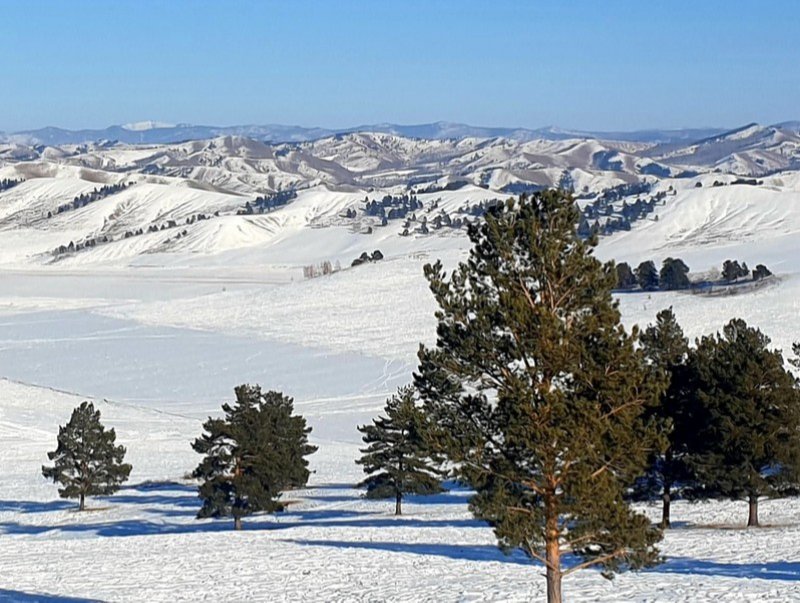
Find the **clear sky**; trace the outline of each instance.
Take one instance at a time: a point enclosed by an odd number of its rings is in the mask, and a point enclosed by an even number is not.
[[[97,127],[148,119],[211,125],[275,123],[335,127],[384,122],[408,124],[445,120],[481,125],[535,127],[547,125],[598,130],[740,125],[752,121],[767,123],[800,118],[800,1],[634,0],[483,0],[316,0],[256,1],[108,0],[7,0],[0,5],[0,130],[9,131],[53,125],[70,128]]]

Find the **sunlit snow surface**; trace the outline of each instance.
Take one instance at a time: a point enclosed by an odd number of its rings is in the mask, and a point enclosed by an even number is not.
[[[30,252],[61,244],[63,232],[5,230],[0,237],[0,347],[0,543],[0,600],[84,601],[275,600],[539,601],[545,596],[542,570],[518,554],[507,557],[497,550],[491,529],[471,518],[462,489],[431,498],[410,498],[402,518],[393,517],[391,503],[366,501],[353,486],[361,479],[356,426],[372,419],[394,388],[411,380],[418,343],[434,341],[434,303],[422,275],[422,265],[441,257],[451,267],[463,256],[465,238],[435,236],[409,240],[396,236],[396,229],[365,237],[340,225],[314,229],[309,223],[345,207],[359,196],[319,191],[266,218],[209,222],[183,248],[139,256],[131,248],[103,249],[50,267],[30,260]],[[660,217],[603,241],[597,256],[633,262],[681,256],[696,271],[708,270],[728,258],[766,264],[782,278],[778,284],[744,295],[714,298],[677,293],[629,294],[620,297],[625,323],[645,325],[670,304],[691,338],[711,332],[736,315],[761,328],[787,353],[797,334],[800,256],[800,187],[795,176],[785,176],[760,187],[682,188],[655,211]],[[654,570],[621,575],[610,583],[590,569],[565,580],[565,597],[571,601],[800,601],[800,504],[796,498],[761,503],[762,530],[740,530],[747,512],[745,503],[674,504],[675,527],[661,545],[668,562]],[[199,460],[188,444],[201,432],[201,422],[231,398],[234,385],[254,381],[296,397],[296,409],[308,417],[319,452],[313,456],[310,488],[285,494],[287,513],[249,518],[242,533],[233,533],[230,522],[193,519],[199,505],[187,475]],[[74,405],[87,398],[95,400],[107,425],[114,426],[134,468],[129,484],[115,497],[90,499],[91,512],[78,514],[39,473]],[[302,265],[327,259],[347,261],[379,247],[388,259],[312,280],[302,280]],[[179,198],[190,210],[235,202],[222,194],[184,191]],[[152,187],[150,200],[127,199],[136,208],[169,201],[164,190]],[[86,222],[76,221],[66,227],[80,232]],[[646,507],[655,519],[659,508]]]

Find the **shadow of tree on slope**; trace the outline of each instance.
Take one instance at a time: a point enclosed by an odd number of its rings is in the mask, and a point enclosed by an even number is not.
[[[47,603],[101,603],[101,600],[70,597],[40,593],[33,593],[4,589],[0,589],[0,602]]]
[[[664,564],[646,571],[650,573],[685,574],[706,576],[789,581],[800,581],[800,562],[781,561],[758,563],[726,563],[682,557],[669,558]]]
[[[322,540],[298,539],[283,540],[285,541],[305,546],[313,546],[384,551],[399,553],[406,553],[430,556],[438,556],[456,560],[508,563],[523,565],[533,565],[532,561],[520,551],[515,551],[506,556],[496,545],[462,545],[435,543],[407,543],[397,542]]]
[[[77,507],[76,503],[64,500],[52,501],[35,501],[13,500],[0,500],[0,512],[14,512],[27,514],[34,513],[44,513],[65,510]]]

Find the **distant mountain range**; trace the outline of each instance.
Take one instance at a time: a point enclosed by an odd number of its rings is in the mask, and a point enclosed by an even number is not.
[[[376,124],[340,129],[315,128],[271,124],[267,125],[211,126],[184,124],[173,125],[159,122],[146,121],[131,124],[110,126],[104,129],[71,130],[54,127],[0,134],[0,141],[55,146],[103,141],[114,141],[130,144],[166,144],[226,136],[241,136],[274,143],[289,142],[306,142],[337,135],[361,132],[387,133],[411,138],[432,139],[494,138],[501,137],[519,141],[544,140],[589,139],[661,144],[686,143],[724,134],[727,130],[719,128],[703,128],[668,130],[653,129],[626,132],[616,131],[607,132],[572,130],[550,127],[534,129],[502,127],[481,127],[443,121],[420,125]],[[797,129],[800,122],[785,122]]]

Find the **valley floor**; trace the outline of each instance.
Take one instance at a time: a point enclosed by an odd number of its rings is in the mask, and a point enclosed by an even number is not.
[[[393,517],[391,502],[366,501],[354,486],[363,478],[355,461],[360,443],[356,426],[372,419],[382,408],[386,396],[411,379],[417,343],[431,339],[433,303],[420,276],[423,259],[408,257],[310,281],[274,285],[251,278],[226,278],[225,270],[202,275],[128,271],[51,275],[5,272],[0,279],[0,447],[0,601],[269,601],[536,601],[544,598],[542,570],[519,553],[506,557],[496,547],[492,530],[469,514],[465,490],[408,500],[403,517]],[[673,505],[676,527],[668,532],[661,548],[668,561],[650,571],[623,574],[610,583],[596,571],[582,571],[564,581],[568,601],[800,601],[800,500],[790,499],[762,503],[762,529],[745,530],[746,504],[728,502]],[[296,398],[296,409],[308,418],[318,452],[311,457],[312,477],[308,489],[287,493],[287,512],[251,518],[237,534],[229,521],[195,520],[198,503],[192,484],[184,478],[200,460],[188,444],[200,434],[202,421],[232,397],[232,387],[245,381],[280,390]],[[39,472],[73,406],[87,397],[96,400],[106,424],[115,428],[134,468],[129,484],[114,497],[90,499],[91,511],[80,515]],[[630,294],[621,301],[626,322],[650,322],[661,308],[672,304],[691,336],[717,328],[733,313],[765,320],[770,334],[794,311],[793,279],[781,285],[734,298],[717,300],[678,294]],[[792,333],[774,332],[783,347]],[[646,510],[656,519],[660,510],[654,505]]]

